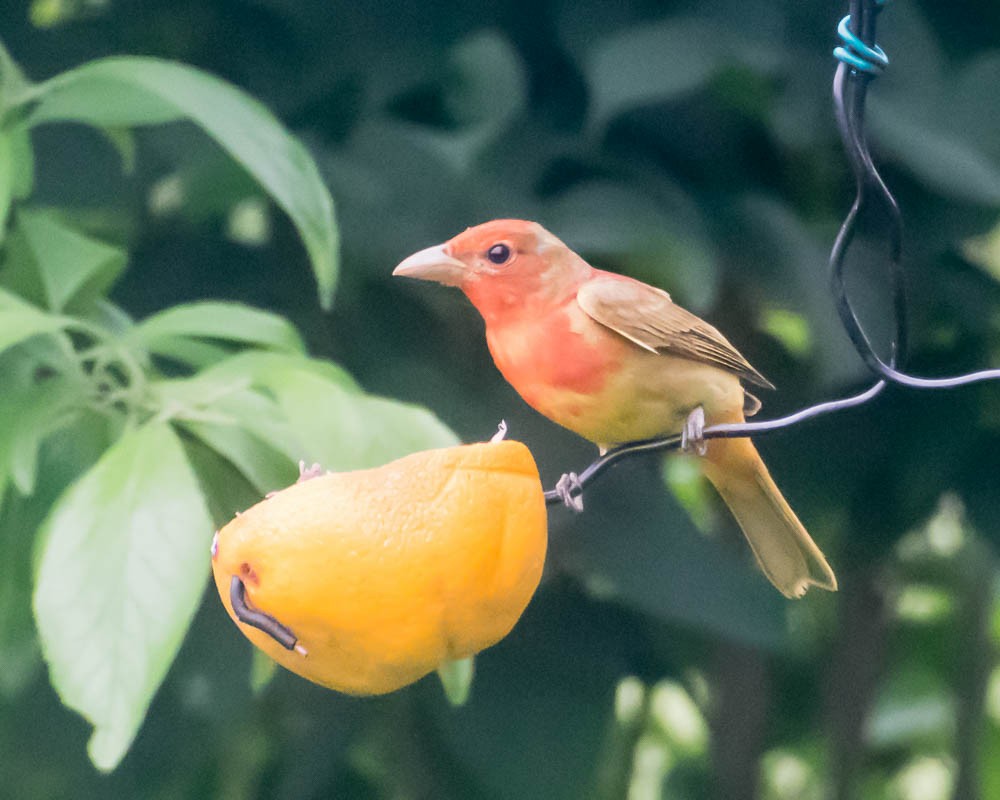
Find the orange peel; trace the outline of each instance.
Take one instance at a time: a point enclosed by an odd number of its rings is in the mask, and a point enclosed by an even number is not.
[[[470,656],[501,640],[519,619],[540,581],[547,545],[547,522],[543,491],[534,460],[525,444],[508,440],[419,452],[373,469],[314,476],[273,494],[235,518],[219,531],[213,544],[212,567],[222,603],[246,637],[281,665],[316,683],[351,695],[384,694],[413,682],[450,660]],[[267,633],[241,621],[233,609],[233,594],[240,583],[245,606],[276,621],[294,635],[284,646]]]

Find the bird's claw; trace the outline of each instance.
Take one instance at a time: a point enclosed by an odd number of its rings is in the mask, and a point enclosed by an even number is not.
[[[705,418],[704,409],[699,405],[688,415],[681,433],[681,451],[689,454],[693,453],[704,457],[707,452],[707,442],[704,436]]]
[[[582,497],[583,486],[579,477],[575,471],[561,475],[555,487],[556,493],[566,506],[579,513],[584,510],[583,495]]]

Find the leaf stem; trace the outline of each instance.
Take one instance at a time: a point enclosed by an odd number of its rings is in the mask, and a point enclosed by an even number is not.
[[[76,317],[65,317],[64,325],[65,330],[74,330],[97,343],[85,349],[75,348],[67,336],[63,336],[64,342],[71,350],[71,359],[77,364],[81,376],[91,384],[95,391],[93,406],[97,411],[122,402],[130,423],[137,422],[139,413],[143,410],[148,388],[148,379],[145,369],[127,345],[110,332],[102,327]],[[107,388],[102,387],[102,380],[107,382]],[[90,361],[90,368],[83,366]]]

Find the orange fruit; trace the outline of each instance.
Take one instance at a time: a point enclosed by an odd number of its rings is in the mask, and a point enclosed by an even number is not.
[[[511,630],[530,600],[540,580],[547,546],[546,508],[537,468],[527,446],[513,440],[422,451],[374,469],[323,475],[306,479],[273,495],[239,515],[218,532],[213,549],[213,571],[222,602],[245,635],[276,662],[310,680],[341,692],[360,695],[386,693],[411,683],[450,660],[469,656],[499,641]],[[229,599],[232,577],[243,579],[247,607],[272,616],[296,636],[296,649],[285,649],[271,636],[238,620]]]

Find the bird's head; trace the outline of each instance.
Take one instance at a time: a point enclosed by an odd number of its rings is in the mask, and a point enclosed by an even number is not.
[[[577,287],[589,275],[591,268],[559,239],[538,224],[530,221],[505,219],[492,221],[469,228],[443,244],[427,248],[408,257],[395,268],[393,275],[433,281],[460,288],[489,322],[491,316],[514,309],[530,312],[533,306],[556,301],[574,294]]]

